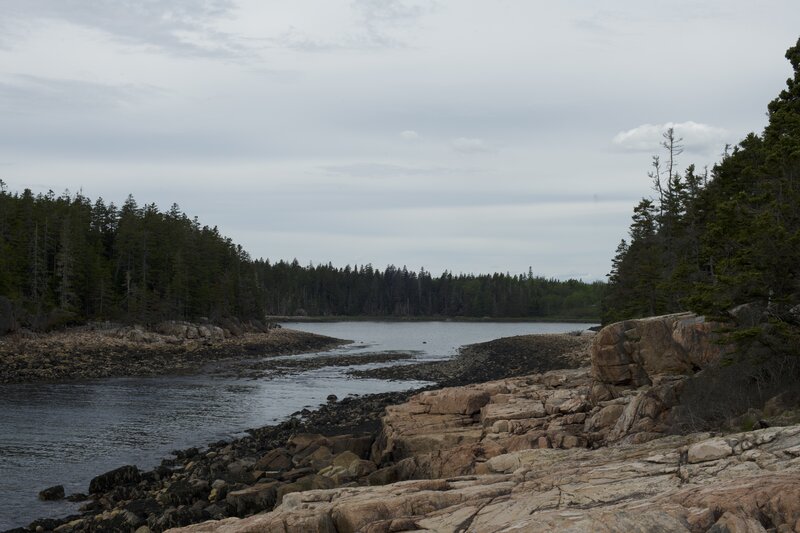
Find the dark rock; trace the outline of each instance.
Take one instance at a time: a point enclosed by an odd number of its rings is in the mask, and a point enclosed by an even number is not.
[[[65,490],[63,485],[56,485],[43,490],[38,493],[38,498],[43,501],[54,501],[63,499],[65,495]]]
[[[74,502],[81,502],[85,501],[89,498],[86,494],[82,493],[74,493],[66,497],[67,501]]]
[[[98,476],[92,479],[89,486],[89,494],[101,494],[117,486],[138,483],[141,479],[141,475],[137,467],[132,465],[127,465],[105,473]]]
[[[161,512],[164,508],[153,498],[144,498],[131,501],[124,506],[124,509],[139,516],[144,517],[157,514]]]
[[[196,447],[192,447],[184,450],[174,450],[170,453],[173,455],[179,460],[189,459],[195,457],[199,454],[199,449]]]
[[[326,399],[330,403],[336,402],[338,399],[338,397],[334,394],[329,394]]]
[[[255,480],[250,470],[252,466],[252,462],[238,460],[227,464],[225,472],[222,476],[222,478],[229,482],[239,482],[247,484],[252,484]]]
[[[139,494],[135,487],[129,485],[125,486],[117,486],[109,490],[103,494],[103,498],[111,502],[120,502],[136,498]]]
[[[159,500],[166,504],[177,506],[184,504],[191,504],[199,499],[207,500],[210,489],[208,482],[203,480],[195,480],[179,479],[170,485],[162,495],[159,495]]]
[[[163,531],[170,528],[183,526],[204,521],[208,518],[202,507],[188,506],[183,505],[177,508],[169,508],[161,515],[148,517],[147,524],[152,531]]]
[[[225,518],[229,516],[227,509],[227,504],[224,502],[216,502],[204,508],[204,513],[208,515],[209,519],[215,520],[219,520]]]
[[[108,532],[117,531],[132,531],[146,522],[142,518],[128,511],[121,511],[100,515],[92,521],[92,531]]]
[[[38,519],[30,523],[27,527],[28,530],[35,531],[39,530],[42,531],[52,531],[61,524],[62,520],[52,519]]]
[[[90,513],[99,512],[103,510],[103,504],[96,500],[90,500],[85,503],[79,507],[79,511],[83,513]]]

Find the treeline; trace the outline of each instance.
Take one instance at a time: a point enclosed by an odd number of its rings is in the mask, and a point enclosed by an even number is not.
[[[683,147],[671,129],[664,134],[665,161],[654,158],[651,176],[656,193],[654,199],[644,199],[635,207],[629,241],[621,241],[613,261],[607,292],[603,299],[603,322],[692,309],[703,314],[719,315],[739,304],[758,302],[769,306],[770,312],[780,322],[800,300],[800,41],[785,53],[795,71],[786,88],[768,106],[768,124],[761,135],[751,133],[731,151],[727,149],[722,159],[709,173],[699,173],[691,165],[682,175],[674,169]]]
[[[18,318],[27,326],[44,329],[87,319],[130,320],[151,323],[164,318],[184,318],[220,316],[258,317],[261,313],[255,266],[243,249],[219,234],[218,229],[200,225],[196,218],[191,220],[174,205],[168,212],[160,212],[154,204],[139,206],[130,195],[120,208],[99,199],[93,203],[81,194],[56,196],[51,192],[34,196],[30,190],[12,195],[0,181],[0,292],[15,304]]]
[[[130,195],[120,208],[99,198],[94,202],[81,194],[34,194],[29,190],[12,194],[0,180],[0,294],[13,303],[19,323],[39,330],[91,319],[154,323],[161,320],[234,317],[261,318],[266,314],[275,315],[428,316],[597,318],[602,284],[588,284],[573,280],[562,282],[528,275],[442,275],[436,278],[426,271],[414,272],[389,266],[383,271],[368,265],[340,268],[251,259],[247,252],[212,228],[183,213],[176,204],[163,213],[153,204],[141,206]]]
[[[385,270],[375,269],[370,265],[339,268],[328,265],[301,267],[296,261],[292,263],[279,262],[273,265],[263,261],[256,261],[263,293],[263,308],[271,315],[307,314],[320,316],[333,315],[358,316],[438,316],[597,319],[604,283],[586,283],[576,280],[561,281],[534,276],[530,270],[527,275],[494,274],[490,275],[454,275],[448,271],[436,278],[422,268],[419,273],[389,265]]]

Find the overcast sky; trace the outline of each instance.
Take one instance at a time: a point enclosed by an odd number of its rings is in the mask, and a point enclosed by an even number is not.
[[[254,257],[345,264],[401,265],[434,272],[528,272],[560,278],[604,279],[617,243],[626,235],[634,203],[652,193],[647,173],[664,129],[673,124],[686,147],[678,165],[712,165],[726,145],[764,128],[766,105],[784,86],[791,69],[783,54],[800,36],[800,3],[796,0],[619,1],[455,0],[0,0],[0,177],[12,191],[78,191],[119,204],[132,192],[140,205],[153,202],[165,210],[173,203],[244,246]]]

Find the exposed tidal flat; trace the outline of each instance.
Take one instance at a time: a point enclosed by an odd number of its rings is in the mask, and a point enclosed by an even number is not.
[[[224,357],[213,355],[212,346],[201,343],[177,366],[159,364],[165,375],[152,371],[115,378],[54,380],[1,385],[3,428],[0,459],[5,477],[0,488],[6,503],[0,514],[0,527],[24,526],[36,517],[74,514],[83,503],[37,502],[35,493],[54,484],[64,484],[67,494],[87,492],[90,479],[103,472],[129,463],[145,470],[159,463],[171,450],[197,446],[204,450],[206,444],[245,436],[243,451],[251,448],[253,435],[263,435],[258,442],[275,442],[300,430],[340,433],[374,431],[384,405],[403,401],[411,393],[401,392],[431,385],[430,381],[404,374],[383,376],[390,379],[355,377],[350,373],[393,367],[402,362],[415,363],[451,360],[460,345],[504,336],[545,331],[571,331],[585,326],[574,324],[480,324],[442,323],[367,323],[283,324],[292,328],[271,330],[267,335],[286,340],[294,327],[312,330],[296,337],[332,349],[324,351],[306,347],[304,354],[282,355],[250,348],[258,343],[236,342]],[[318,411],[310,410],[325,402],[332,393],[342,400]],[[283,421],[281,426],[245,434],[245,429]],[[133,357],[137,368],[143,368],[142,357]],[[354,339],[351,344],[343,344],[334,337]],[[156,342],[144,342],[154,354]],[[284,421],[291,413],[298,413],[294,420]],[[277,431],[282,437],[264,437]],[[303,351],[302,345],[286,351]]]

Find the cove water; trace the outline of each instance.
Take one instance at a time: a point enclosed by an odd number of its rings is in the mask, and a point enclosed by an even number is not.
[[[37,499],[38,490],[63,483],[66,493],[87,492],[90,478],[119,466],[133,463],[145,471],[154,467],[171,451],[242,436],[246,429],[277,423],[299,410],[324,404],[329,393],[339,396],[406,390],[427,383],[360,379],[346,375],[348,371],[405,363],[401,361],[344,367],[329,367],[259,380],[198,375],[108,379],[62,383],[0,385],[0,530],[26,525],[36,518],[64,516],[76,512],[79,505],[66,502],[42,502]],[[557,333],[583,329],[591,324],[558,323],[422,322],[337,322],[329,323],[286,323],[282,326],[354,341],[328,352],[304,354],[284,357],[309,357],[371,354],[376,352],[397,351],[413,354],[412,362],[443,360],[453,357],[460,346],[507,336],[535,333]]]

